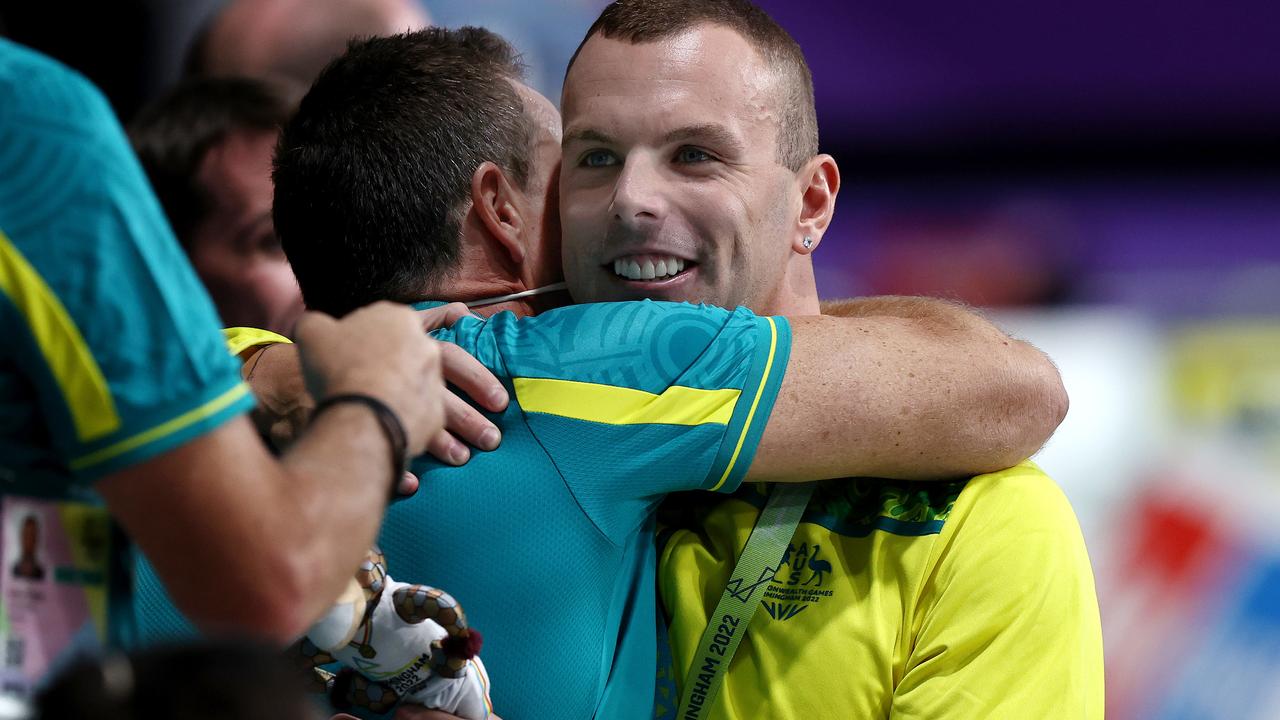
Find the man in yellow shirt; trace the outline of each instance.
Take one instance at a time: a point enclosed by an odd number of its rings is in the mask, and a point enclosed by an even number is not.
[[[718,701],[704,717],[837,718],[1000,718],[1103,717],[1101,639],[1092,576],[1075,517],[1058,487],[1029,461],[1011,469],[955,483],[908,483],[863,479],[820,482],[733,659]],[[667,505],[667,529],[660,536],[660,596],[670,621],[670,641],[676,679],[682,685],[704,628],[765,501],[764,487],[747,487],[728,500],[710,499]],[[660,682],[659,710],[674,708],[674,694]]]
[[[747,485],[731,496],[668,499],[660,553],[659,592],[669,624],[670,664],[659,669],[658,716],[682,718],[1102,718],[1103,709],[1101,633],[1091,569],[1077,522],[1060,489],[1030,462],[1004,471],[944,484],[845,478],[818,483],[789,544],[765,573],[729,587],[761,604],[747,622],[714,611],[769,496],[766,486]],[[588,32],[565,78],[561,193],[566,279],[574,298],[692,300],[796,317],[820,312],[810,259],[831,219],[840,175],[832,157],[818,154],[812,82],[798,46],[772,19],[744,0],[646,0],[611,4]],[[629,253],[681,256],[694,271],[652,281],[628,271]],[[816,425],[801,451],[820,458],[830,430]],[[821,309],[830,314],[876,314],[875,300]],[[752,476],[765,479],[786,469],[758,456]],[[731,660],[713,635],[740,635],[744,638]],[[721,662],[729,664],[718,697],[707,690]],[[852,389],[833,382],[831,394],[878,391],[873,387]],[[713,632],[710,654],[697,652],[706,629]],[[822,348],[795,346],[793,363]],[[931,447],[901,447],[902,455],[930,454]],[[835,405],[819,394],[808,399],[811,406]]]

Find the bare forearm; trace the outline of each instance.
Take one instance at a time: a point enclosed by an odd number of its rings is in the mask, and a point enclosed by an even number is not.
[[[794,480],[863,475],[908,479],[938,479],[987,472],[1012,465],[1033,453],[1062,421],[1067,401],[1056,370],[1045,356],[1030,345],[1010,338],[975,313],[945,301],[912,298],[879,298],[835,308],[846,317],[793,318],[793,348],[787,376],[749,478]]]
[[[275,462],[257,440],[247,420],[241,417],[202,437],[142,465],[103,479],[97,485],[112,511],[150,559],[180,609],[204,631],[255,635],[286,643],[302,632],[337,596],[376,533],[390,480],[390,453],[373,416],[359,408],[336,407],[318,420],[314,429],[282,462]]]
[[[316,596],[306,615],[310,618],[324,610],[341,591],[375,539],[390,492],[393,469],[389,442],[368,408],[349,404],[336,406],[322,413],[281,461],[288,477],[283,491],[289,496],[294,515],[289,521],[294,535],[289,540],[295,550],[296,566],[302,574],[297,583],[302,587],[311,588]]]
[[[1031,455],[1044,444],[1064,418],[1068,408],[1068,398],[1058,370],[1046,355],[1030,344],[1009,336],[974,309],[957,302],[925,297],[882,296],[824,303],[823,314],[838,317],[867,319],[896,318],[908,321],[926,336],[920,350],[929,351],[929,344],[936,344],[937,372],[945,372],[955,366],[952,359],[940,354],[950,348],[972,355],[973,362],[958,368],[969,398],[974,401],[968,423],[975,438],[1005,437],[1004,444],[1013,449],[1019,460]],[[973,445],[970,453],[986,454],[986,445]]]
[[[148,556],[179,607],[205,631],[256,635],[284,642],[294,640],[337,597],[374,538],[390,488],[395,460],[375,414],[363,406],[337,405],[324,413],[280,463],[268,454],[246,417],[236,417],[172,450],[103,478],[96,485],[109,507]],[[440,349],[422,333],[416,314],[401,306],[377,302],[338,320],[312,312],[304,315],[297,328],[308,383],[317,397],[359,393],[383,401],[405,428],[405,453],[418,454],[443,425]]]

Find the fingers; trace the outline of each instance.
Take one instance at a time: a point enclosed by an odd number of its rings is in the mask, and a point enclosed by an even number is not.
[[[466,404],[461,397],[448,393],[444,398],[444,429],[458,439],[482,450],[497,450],[498,443],[502,442],[502,432],[474,407]]]
[[[471,451],[464,442],[486,451],[496,449],[501,441],[501,434],[498,428],[478,411],[460,398],[450,392],[446,392],[443,397],[444,413],[444,428],[430,439],[427,445],[427,452],[441,461],[453,465],[463,465],[470,459]]]
[[[509,401],[508,393],[496,376],[478,360],[458,346],[448,343],[441,343],[441,357],[442,371],[446,381],[456,386],[481,406],[492,412],[500,412],[506,408]]]
[[[429,346],[424,348],[423,364],[420,365],[422,377],[418,379],[426,384],[418,394],[420,399],[416,408],[419,412],[419,424],[415,426],[422,428],[422,434],[415,438],[411,437],[408,448],[410,456],[420,455],[435,436],[444,431],[446,400],[453,401],[458,399],[444,386],[441,370],[439,350],[444,344],[429,340]]]
[[[449,391],[443,399],[445,416],[444,421],[444,429],[462,441],[482,450],[489,451],[497,448],[501,440],[501,434],[497,426],[476,409]]]
[[[471,311],[463,303],[453,302],[445,305],[418,311],[418,315],[426,332],[443,327],[450,327],[460,319],[472,315]]]
[[[426,452],[446,464],[457,466],[464,464],[470,459],[471,453],[469,448],[446,430],[442,430],[430,438],[426,446]]]
[[[407,470],[404,474],[397,487],[397,497],[402,499],[410,497],[415,494],[420,486],[420,481],[418,477]]]

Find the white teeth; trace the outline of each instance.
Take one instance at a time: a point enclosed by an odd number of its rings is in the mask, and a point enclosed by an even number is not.
[[[654,259],[644,258],[642,263],[640,260],[620,258],[614,261],[613,268],[616,275],[631,280],[649,280],[660,279],[675,275],[683,271],[685,267],[685,260],[668,256],[658,258],[655,263]]]

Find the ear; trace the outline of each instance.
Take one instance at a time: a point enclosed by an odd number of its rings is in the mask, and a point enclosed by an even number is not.
[[[473,175],[471,185],[471,196],[473,209],[488,233],[506,252],[512,262],[517,265],[523,263],[526,253],[527,205],[523,194],[511,183],[502,169],[493,162],[486,161],[477,168]]]
[[[801,186],[801,209],[796,234],[792,242],[793,250],[800,254],[810,254],[816,249],[829,225],[834,212],[836,198],[840,187],[840,176],[837,164],[830,155],[822,154],[811,158],[796,176]]]

